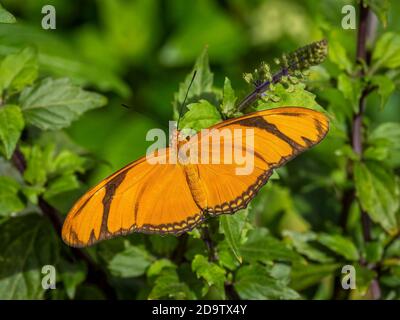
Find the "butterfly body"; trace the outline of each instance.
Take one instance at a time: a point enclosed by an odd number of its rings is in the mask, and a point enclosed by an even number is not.
[[[199,209],[202,209],[207,207],[207,195],[206,195],[204,186],[202,184],[201,179],[199,175],[198,167],[196,165],[192,164],[186,164],[188,165],[183,165],[187,182],[191,193],[194,200]]]
[[[102,240],[134,232],[169,234],[179,234],[189,231],[203,221],[206,217],[235,212],[246,207],[269,178],[274,170],[293,158],[321,141],[328,131],[329,123],[325,115],[316,111],[299,107],[283,107],[253,113],[218,123],[205,132],[201,132],[189,138],[179,139],[179,131],[174,132],[170,146],[155,152],[129,164],[101,182],[81,197],[69,212],[62,230],[63,240],[69,245],[79,247],[90,245]],[[221,135],[224,130],[228,135]]]

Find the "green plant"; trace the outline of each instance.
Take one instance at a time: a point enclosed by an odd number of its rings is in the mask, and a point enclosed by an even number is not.
[[[292,299],[307,298],[318,299],[399,298],[400,271],[399,210],[400,121],[397,110],[400,62],[400,36],[387,17],[393,11],[375,1],[360,1],[357,36],[341,29],[328,13],[309,0],[304,13],[291,1],[260,2],[253,13],[247,1],[228,1],[224,9],[209,0],[189,9],[174,2],[167,17],[176,24],[177,33],[164,35],[157,23],[158,1],[134,1],[127,11],[123,1],[99,5],[101,30],[94,24],[76,29],[77,45],[50,33],[42,34],[28,24],[16,22],[12,15],[0,7],[0,24],[0,155],[0,299],[83,299],[87,298],[168,299]],[[97,180],[143,153],[144,147],[136,137],[158,123],[165,126],[172,108],[164,108],[182,75],[181,69],[168,69],[192,61],[205,40],[209,38],[211,62],[216,63],[215,81],[209,66],[207,50],[199,56],[194,68],[197,73],[180,126],[200,129],[244,112],[288,105],[304,106],[326,111],[331,119],[331,132],[320,145],[279,170],[247,209],[233,215],[210,219],[206,225],[180,237],[135,234],[103,242],[87,249],[71,249],[61,242],[59,234],[63,217],[75,200]],[[265,64],[243,77],[250,85],[244,89],[236,76],[250,60],[242,53],[253,50],[270,36],[251,26],[251,37],[246,34],[240,21],[258,21],[257,12],[270,12],[272,8],[284,11],[289,16],[305,21],[314,15],[320,18],[313,22],[329,42],[328,60],[315,67],[297,64],[290,74],[282,74],[281,67],[304,52],[281,57],[277,69]],[[41,287],[41,267],[50,264],[57,269],[57,290],[44,291]],[[345,265],[355,266],[357,290],[343,290],[341,286],[341,268]],[[193,72],[189,73],[172,100],[175,119]],[[138,38],[137,29],[131,28],[132,14],[146,27],[139,41],[127,46],[123,33],[129,29],[128,39]],[[133,111],[120,108],[120,97],[127,99],[133,91]],[[284,39],[300,36],[283,24],[280,29]],[[371,9],[389,30],[381,29],[369,33],[376,25]],[[295,46],[290,41],[275,42],[279,52]],[[29,16],[37,4],[33,2],[17,11]],[[126,153],[126,146],[132,146],[134,140],[137,145],[133,154]],[[263,93],[253,87],[269,81]],[[261,51],[262,60],[273,61],[272,56]],[[67,15],[70,1],[61,1]],[[216,26],[222,31],[214,37],[210,36]],[[115,17],[120,17],[121,24],[115,25]],[[153,59],[151,64],[145,59],[149,54]],[[193,33],[199,34],[192,44]],[[7,7],[19,6],[10,2]],[[232,19],[242,13],[241,19]]]

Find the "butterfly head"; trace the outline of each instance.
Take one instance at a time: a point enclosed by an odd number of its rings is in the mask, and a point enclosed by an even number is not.
[[[190,141],[191,137],[196,134],[196,131],[192,129],[188,128],[184,128],[181,130],[174,128],[171,134],[170,141],[170,146],[173,147],[178,148],[178,149],[183,145]]]

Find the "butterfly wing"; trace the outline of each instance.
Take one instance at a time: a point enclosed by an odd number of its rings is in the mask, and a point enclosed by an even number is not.
[[[74,206],[69,213],[63,226],[62,237],[67,244],[77,247],[91,245],[101,240],[136,231],[152,233],[171,233],[178,234],[191,229],[204,219],[204,211],[214,214],[231,213],[245,207],[261,187],[266,183],[274,168],[281,166],[295,156],[321,141],[328,131],[328,120],[322,113],[303,108],[277,108],[254,113],[218,124],[211,128],[211,134],[189,141],[188,144],[200,144],[207,138],[211,138],[208,151],[209,156],[222,155],[220,164],[197,164],[197,175],[200,183],[194,182],[195,187],[201,185],[206,196],[206,207],[200,207],[195,201],[188,183],[184,167],[168,162],[168,148],[161,151],[158,157],[166,157],[166,164],[152,164],[144,157],[120,170],[104,180],[85,194]],[[219,132],[213,129],[240,130],[241,137],[232,135],[231,142],[239,138],[244,141],[250,136],[255,141],[250,147],[241,148],[242,154],[254,154],[254,167],[250,174],[238,175],[236,170],[243,165],[236,163],[225,163],[222,138],[215,135]],[[242,129],[249,128],[250,132]]]
[[[192,198],[182,167],[175,164],[152,164],[144,157],[130,164],[104,180],[85,194],[71,209],[63,225],[62,234],[63,240],[68,244],[75,247],[81,247],[91,245],[101,240],[137,231],[151,233],[172,233],[177,234],[191,229],[203,218],[201,211]],[[168,149],[163,149],[164,156],[168,156]]]
[[[198,164],[199,176],[206,190],[207,200],[207,210],[212,216],[224,213],[232,213],[240,209],[245,208],[261,187],[268,181],[273,169],[280,167],[297,155],[320,142],[328,132],[329,124],[327,117],[321,113],[310,109],[294,107],[282,107],[253,113],[217,124],[210,129],[210,133],[199,138],[199,144],[203,138],[210,140],[210,154],[223,153],[224,142],[219,137],[223,129],[231,131],[237,130],[242,137],[231,134],[232,146],[232,153],[235,145],[234,141],[242,141],[242,151],[245,156],[253,153],[254,167],[250,174],[238,174],[237,169],[244,166],[234,161],[230,164],[205,164]],[[245,146],[245,140],[252,136],[254,140],[250,147]],[[254,129],[247,131],[244,129]],[[218,131],[211,130],[218,129]]]

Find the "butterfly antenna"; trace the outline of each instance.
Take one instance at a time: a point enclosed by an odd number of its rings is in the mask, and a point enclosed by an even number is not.
[[[188,96],[188,94],[193,83],[196,75],[197,74],[197,70],[195,70],[192,77],[191,81],[186,92],[185,98],[184,99],[180,107],[179,116],[178,115],[177,126],[177,130],[179,127],[179,122],[182,115],[183,110]]]

